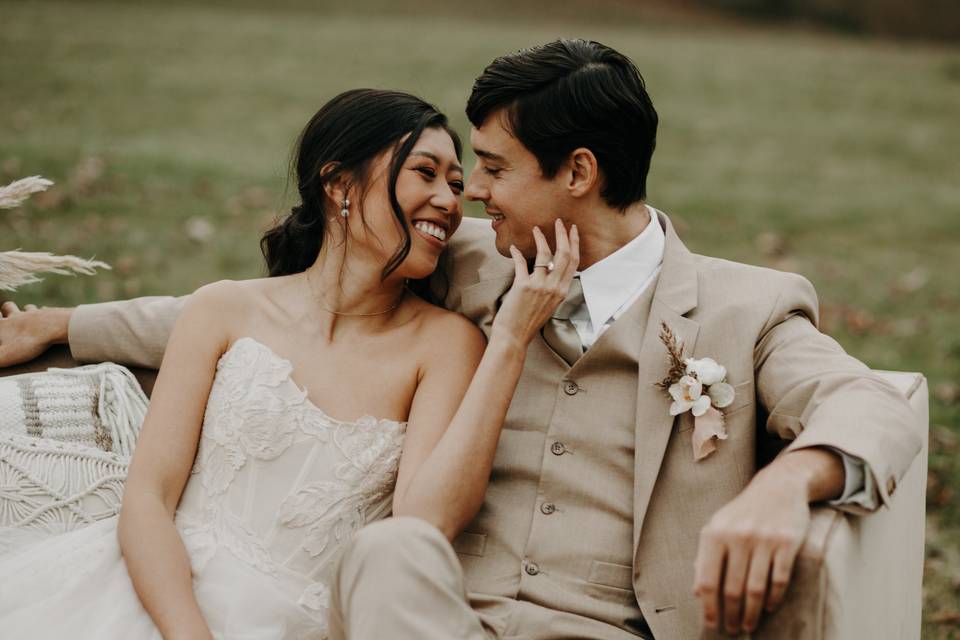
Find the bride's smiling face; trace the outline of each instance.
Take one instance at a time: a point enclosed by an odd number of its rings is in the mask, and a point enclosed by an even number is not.
[[[417,279],[428,277],[437,267],[439,258],[462,219],[462,193],[464,185],[463,169],[459,162],[453,141],[447,132],[437,127],[424,130],[404,161],[396,180],[395,194],[410,233],[411,242],[409,254],[390,277]],[[404,239],[391,205],[388,191],[393,153],[392,148],[374,160],[371,166],[369,181],[362,193],[351,192],[351,215],[346,219],[355,250],[361,248],[385,266]],[[353,203],[354,195],[360,196],[359,210]]]

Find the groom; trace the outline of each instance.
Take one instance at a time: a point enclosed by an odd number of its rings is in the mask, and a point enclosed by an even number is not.
[[[781,603],[810,517],[809,503],[828,500],[847,511],[868,513],[886,502],[919,449],[906,399],[816,329],[816,293],[802,277],[692,254],[679,240],[667,216],[646,204],[646,184],[658,119],[638,71],[630,59],[598,43],[565,39],[496,59],[478,78],[467,106],[477,164],[466,187],[466,197],[483,203],[494,227],[467,219],[450,244],[455,263],[447,304],[487,330],[514,273],[507,252],[513,244],[531,259],[537,253],[530,236],[534,225],[551,234],[555,216],[578,226],[581,238],[581,272],[554,318],[529,348],[525,368],[506,420],[481,511],[452,544],[427,522],[399,517],[369,525],[347,546],[334,583],[331,616],[333,637],[357,639],[580,638],[679,640],[698,637],[703,627],[736,632],[755,629],[763,612]],[[112,360],[157,367],[181,300],[146,298],[36,315],[52,322],[44,344],[66,335],[77,360]],[[660,332],[664,325],[683,342],[683,357],[710,358],[724,366],[735,396],[723,410],[726,435],[708,456],[693,457],[694,417],[688,412],[672,417],[670,394],[655,385],[669,375],[670,359]],[[14,358],[1,343],[17,332],[19,312],[9,302],[0,321],[0,366]],[[758,472],[757,452],[779,443],[786,448]]]

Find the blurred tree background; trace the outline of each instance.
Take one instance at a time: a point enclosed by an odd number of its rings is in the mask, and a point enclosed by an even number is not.
[[[115,267],[94,277],[51,277],[17,292],[18,302],[57,305],[153,294],[182,294],[215,279],[255,277],[264,273],[257,244],[261,230],[294,203],[286,187],[287,165],[295,136],[318,107],[340,90],[361,86],[400,88],[422,95],[444,109],[465,137],[469,129],[462,111],[474,77],[497,55],[561,36],[589,37],[618,48],[638,62],[662,120],[649,186],[650,202],[670,214],[693,251],[804,273],[821,294],[822,328],[873,368],[922,371],[932,387],[924,637],[960,638],[960,330],[960,289],[956,282],[960,240],[960,61],[958,5],[951,0],[680,1],[675,2],[500,0],[469,4],[437,0],[416,2],[272,0],[64,1],[0,2],[0,182],[40,173],[58,184],[16,211],[0,212],[0,249],[46,250],[102,259]]]

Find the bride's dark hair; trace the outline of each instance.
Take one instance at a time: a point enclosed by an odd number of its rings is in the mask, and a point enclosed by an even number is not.
[[[371,162],[381,153],[395,146],[388,176],[389,199],[403,239],[383,269],[381,277],[385,278],[399,266],[409,253],[411,242],[410,230],[396,196],[396,182],[404,162],[425,128],[437,128],[445,131],[452,137],[457,157],[461,159],[462,145],[458,135],[449,127],[447,117],[432,105],[415,96],[399,91],[357,89],[342,93],[330,100],[313,116],[299,136],[291,165],[291,173],[295,172],[301,204],[293,207],[289,214],[263,235],[259,243],[271,277],[303,272],[315,262],[320,250],[328,217],[337,213],[330,210],[324,184],[345,175],[364,191],[368,180]],[[429,279],[407,283],[410,288],[433,303],[444,294],[430,288]],[[321,176],[321,169],[332,163],[333,168]],[[439,269],[443,267],[447,257],[442,256]],[[396,143],[409,133],[402,145]]]

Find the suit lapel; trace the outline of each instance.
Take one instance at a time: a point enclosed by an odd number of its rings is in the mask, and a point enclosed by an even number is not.
[[[697,306],[697,272],[692,255],[680,240],[667,217],[658,211],[658,217],[665,231],[665,245],[663,262],[644,332],[639,358],[635,453],[634,512],[633,542],[636,550],[645,516],[672,430],[674,417],[669,415],[670,398],[667,393],[654,385],[666,377],[669,369],[669,358],[665,347],[659,337],[662,323],[666,323],[683,342],[685,357],[691,357],[699,331],[699,324],[684,316]]]
[[[480,281],[464,289],[461,294],[460,311],[483,331],[489,339],[491,326],[498,307],[498,299],[511,287],[513,280],[513,272],[512,267],[506,270],[499,268],[491,268],[487,267],[479,270]]]

